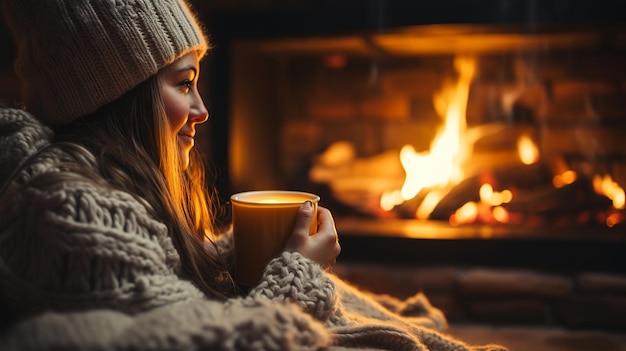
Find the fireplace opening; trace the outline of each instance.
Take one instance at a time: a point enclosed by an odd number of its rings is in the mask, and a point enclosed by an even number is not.
[[[626,230],[624,188],[626,184],[626,94],[624,84],[626,80],[626,27],[622,25],[555,25],[535,26],[450,24],[416,26],[348,35],[237,41],[234,46],[230,168],[234,186],[237,190],[261,188],[293,188],[317,191],[335,214],[338,227],[348,233],[448,239],[511,239],[554,240],[624,242]]]

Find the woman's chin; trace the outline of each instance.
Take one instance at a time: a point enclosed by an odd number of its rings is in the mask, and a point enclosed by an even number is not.
[[[186,170],[188,168],[190,161],[189,156],[189,152],[182,152],[181,155],[179,155],[180,162],[183,168],[183,170]]]

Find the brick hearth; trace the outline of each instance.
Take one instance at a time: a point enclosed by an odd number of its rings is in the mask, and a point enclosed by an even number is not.
[[[441,309],[452,323],[469,322],[518,325],[557,326],[574,329],[583,328],[595,328],[626,331],[626,274],[589,271],[566,272],[471,266],[440,266],[346,262],[340,261],[335,268],[335,273],[356,285],[374,292],[404,297],[410,296],[419,291],[424,292],[433,305]]]

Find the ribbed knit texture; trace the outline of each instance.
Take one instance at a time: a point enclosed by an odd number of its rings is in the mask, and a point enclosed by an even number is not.
[[[45,123],[52,125],[62,124],[90,112],[116,99],[129,90],[156,73],[162,68],[187,53],[196,50],[202,57],[207,49],[207,41],[198,23],[183,0],[2,0],[4,17],[14,35],[18,48],[18,55],[15,66],[18,75],[23,82],[22,93],[27,108]]]
[[[421,293],[403,302],[392,297],[364,292],[323,270],[318,264],[295,252],[284,252],[268,264],[258,285],[245,297],[233,297],[225,302],[213,300],[205,296],[189,281],[181,277],[180,260],[164,224],[149,215],[144,203],[124,192],[108,190],[62,166],[62,162],[73,162],[63,151],[53,146],[40,151],[50,134],[31,116],[21,111],[0,108],[0,169],[22,165],[20,172],[0,179],[0,295],[19,320],[0,333],[0,350],[256,350],[260,351],[311,350],[345,351],[349,349],[403,351],[452,351],[505,350],[495,345],[473,347],[444,334],[446,319]],[[218,241],[218,250],[232,258],[232,235],[227,234]],[[42,181],[51,177],[62,181]],[[14,159],[18,152],[24,159]]]

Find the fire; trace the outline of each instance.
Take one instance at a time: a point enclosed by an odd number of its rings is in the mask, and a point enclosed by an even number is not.
[[[450,221],[451,225],[457,225],[465,223],[470,223],[474,222],[478,218],[479,210],[478,204],[475,202],[468,202],[460,208],[451,216]]]
[[[513,196],[511,191],[507,189],[500,192],[494,190],[492,184],[486,183],[480,187],[479,192],[480,202],[469,201],[455,212],[450,218],[450,223],[456,225],[475,222],[479,220],[488,223],[495,222],[504,223],[508,223],[510,216],[508,212],[502,205],[511,202]]]
[[[446,149],[441,141],[440,145],[435,147],[431,153],[416,153],[413,147],[409,145],[403,147],[400,153],[401,162],[406,172],[406,180],[401,190],[401,195],[404,200],[410,199],[417,195],[421,189],[432,186],[445,184],[449,182],[459,170],[454,163],[454,154],[457,151],[452,151],[452,148]]]
[[[481,179],[479,194],[462,194],[473,198],[457,209],[446,212],[437,211],[450,205],[450,201],[446,202],[448,195],[454,195],[455,187],[468,178],[476,175],[476,169],[480,170],[480,165],[474,169],[468,168],[477,159],[470,159],[475,143],[488,129],[467,129],[466,114],[470,87],[476,72],[476,60],[471,57],[457,57],[453,63],[459,77],[453,82],[447,82],[433,97],[433,104],[438,115],[442,120],[442,124],[427,151],[418,151],[411,145],[404,145],[399,152],[400,163],[405,173],[403,184],[400,177],[390,190],[383,192],[380,198],[380,210],[389,211],[410,200],[416,199],[402,208],[416,209],[414,215],[417,219],[428,219],[436,213],[441,218],[442,213],[448,216],[451,224],[456,225],[479,222],[486,223],[520,223],[534,220],[518,210],[519,206],[512,206],[513,191],[508,189],[495,191],[498,181]],[[530,134],[521,134],[517,141],[517,149],[507,154],[505,162],[525,165],[532,169],[544,169],[548,164],[553,175],[552,184],[554,189],[570,190],[566,187],[579,180],[579,175],[566,164],[558,164],[558,157],[540,162],[540,150]],[[593,177],[593,186],[596,193],[605,196],[612,201],[614,212],[605,214],[604,221],[608,227],[612,227],[623,221],[625,216],[620,211],[626,207],[626,192],[609,175]],[[518,191],[519,187],[511,186],[513,190]],[[515,151],[520,160],[515,160]],[[522,196],[517,198],[526,199]]]
[[[577,179],[577,175],[575,171],[571,170],[568,170],[560,174],[555,175],[553,178],[553,185],[557,188],[561,188],[565,186],[573,183]]]
[[[465,112],[467,107],[470,86],[476,71],[476,62],[474,58],[466,57],[460,57],[455,59],[454,65],[459,75],[458,80],[449,86],[445,86],[440,92],[433,97],[433,103],[438,114],[444,117],[443,127],[431,144],[430,151],[418,152],[410,145],[405,145],[400,152],[400,159],[406,173],[405,181],[400,191],[393,191],[384,193],[381,198],[381,208],[388,210],[416,196],[422,189],[436,186],[443,187],[462,178],[463,174],[461,166],[465,158],[464,137],[466,130]],[[424,204],[417,217],[427,215],[428,208],[434,208],[432,200]]]
[[[537,162],[539,158],[539,152],[537,147],[530,137],[526,135],[522,135],[518,141],[518,152],[520,159],[524,164],[529,165],[533,164]]]
[[[511,191],[506,189],[501,192],[494,191],[492,185],[488,184],[483,184],[480,189],[479,193],[481,201],[492,206],[499,206],[505,203],[509,203],[512,199],[512,195]]]
[[[602,176],[596,175],[593,179],[593,184],[595,192],[608,198],[613,201],[613,207],[616,209],[624,209],[625,207],[626,198],[624,189],[622,188],[615,182],[612,179],[609,175]]]

